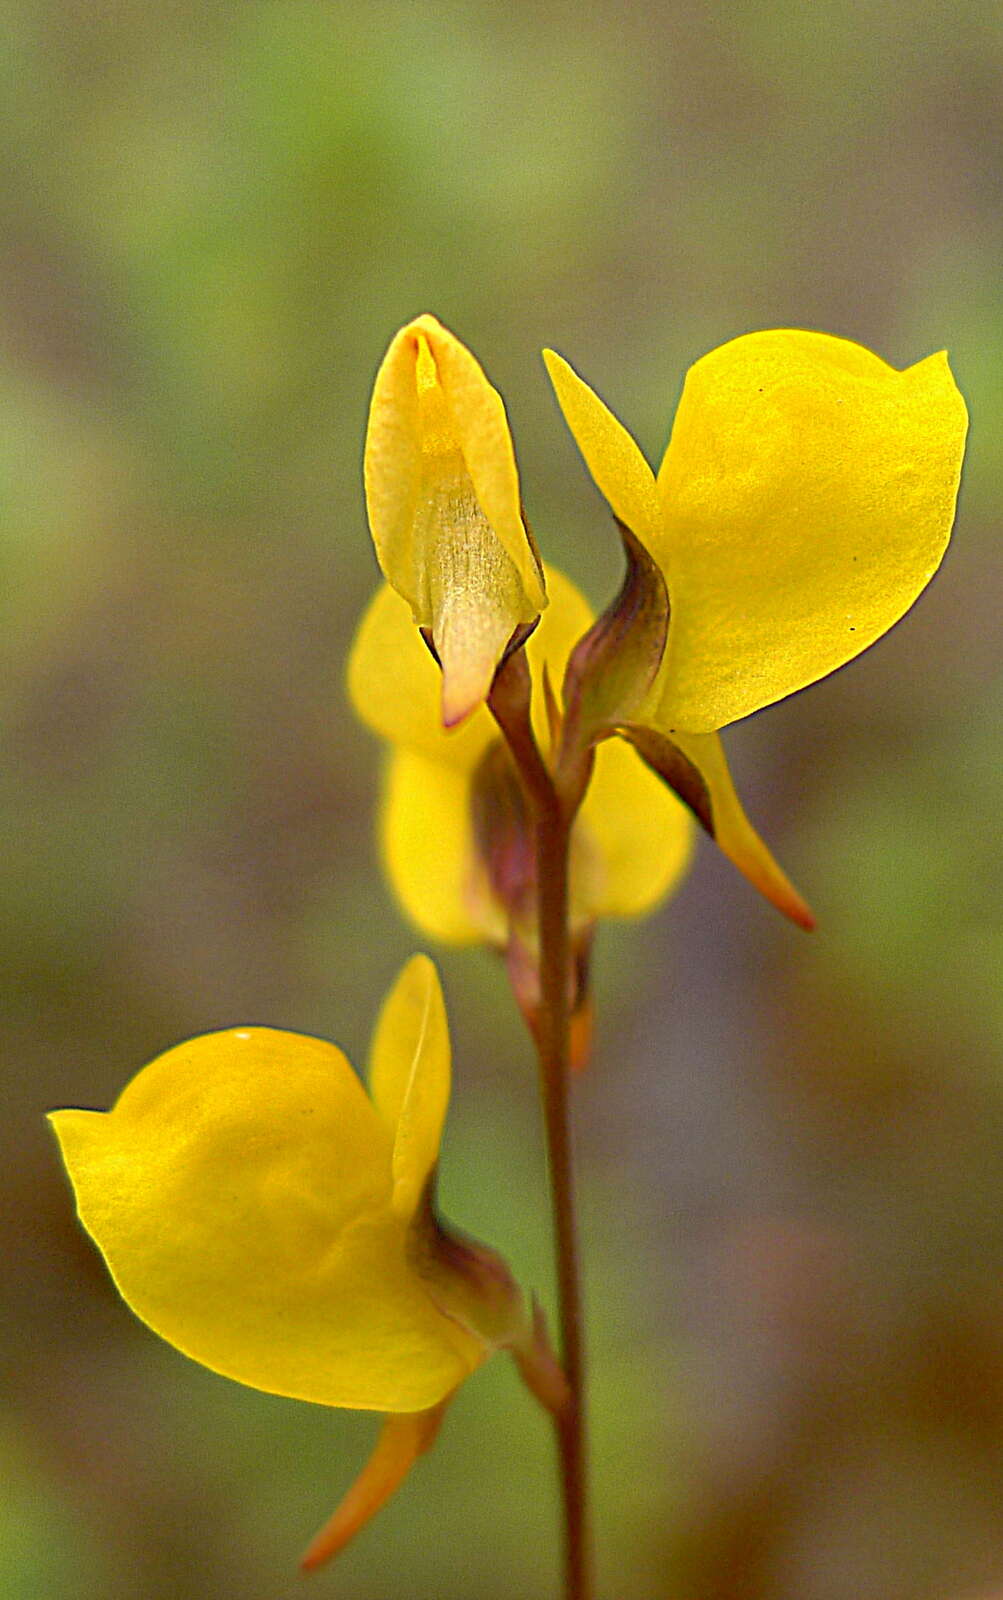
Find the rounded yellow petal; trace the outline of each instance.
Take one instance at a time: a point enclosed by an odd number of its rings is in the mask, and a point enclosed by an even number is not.
[[[689,372],[658,482],[661,532],[655,552],[667,576],[673,612],[655,719],[661,727],[711,732],[830,673],[871,644],[908,609],[938,567],[950,535],[967,425],[966,409],[942,353],[900,372],[858,345],[822,334],[784,330],[746,335],[704,356]]]
[[[657,501],[654,474],[633,438],[593,391],[564,359],[551,350],[544,350],[543,356],[561,410],[596,484],[617,516],[649,549],[657,535]]]
[[[594,775],[576,823],[571,886],[573,916],[585,920],[600,916],[632,917],[650,910],[678,883],[690,863],[695,830],[685,807],[641,761],[634,750],[619,739],[608,739],[597,748]]]
[[[422,931],[440,942],[458,944],[505,940],[504,921],[490,894],[484,870],[477,862],[472,831],[470,774],[411,749],[397,749],[388,760],[380,818],[381,845],[387,877],[406,914]]]
[[[393,1203],[395,1211],[407,1222],[414,1215],[437,1159],[450,1093],[450,1039],[443,995],[435,967],[428,957],[418,954],[408,962],[383,1004],[372,1044],[370,1062],[370,1085],[373,1102],[393,1133]]]
[[[437,1311],[407,1261],[407,1229],[392,1208],[392,1138],[342,1053],[329,1043],[255,1027],[197,1038],[161,1056],[134,1079],[110,1114],[66,1110],[51,1117],[77,1197],[80,1219],[100,1247],[122,1296],[137,1314],[172,1345],[213,1370],[259,1389],[334,1406],[408,1412],[434,1405],[477,1365],[484,1351]]]

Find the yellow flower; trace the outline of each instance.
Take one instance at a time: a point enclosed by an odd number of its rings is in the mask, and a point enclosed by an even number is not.
[[[358,716],[390,744],[379,827],[383,856],[390,883],[408,915],[425,932],[450,944],[487,941],[506,947],[514,928],[524,946],[535,943],[535,909],[529,822],[515,772],[490,713],[482,706],[462,729],[444,732],[437,716],[437,671],[409,624],[406,608],[389,588],[379,590],[359,627],[347,670],[351,698]],[[636,916],[652,907],[680,878],[691,854],[692,830],[686,812],[624,744],[609,741],[598,750],[595,772],[573,831],[570,882],[572,932],[585,932],[599,916]],[[536,737],[544,751],[552,745],[543,682],[560,685],[568,655],[593,618],[583,597],[557,570],[546,569],[551,603],[525,647],[533,683],[533,713]]]
[[[339,1048],[315,1038],[258,1027],[233,1029],[196,1038],[169,1051],[137,1074],[109,1113],[65,1109],[50,1117],[77,1197],[79,1218],[102,1252],[117,1288],[134,1312],[169,1343],[210,1369],[260,1390],[327,1405],[391,1413],[372,1462],[312,1554],[310,1565],[332,1553],[393,1489],[433,1435],[445,1401],[495,1347],[526,1343],[526,1318],[518,1292],[499,1258],[481,1248],[446,1239],[432,1209],[431,1192],[450,1087],[449,1029],[435,967],[425,956],[408,962],[384,1003],[371,1050],[369,1096]]]
[[[727,852],[799,921],[811,916],[764,853],[745,838],[717,730],[829,674],[872,643],[902,616],[935,573],[950,537],[968,417],[943,352],[900,372],[857,344],[818,333],[783,330],[745,335],[706,355],[689,370],[666,453],[656,478],[631,436],[562,358],[547,350],[546,362],[562,411],[597,485],[622,523],[632,530],[663,573],[672,610],[664,656],[652,688],[624,731],[687,799]]]
[[[442,666],[441,717],[447,727],[460,722],[486,698],[496,668],[514,634],[529,627],[547,603],[540,564],[523,519],[515,457],[503,403],[471,353],[434,318],[424,314],[395,335],[376,377],[365,445],[365,485],[369,521],[379,562],[389,583],[410,605],[414,622],[425,631]]]

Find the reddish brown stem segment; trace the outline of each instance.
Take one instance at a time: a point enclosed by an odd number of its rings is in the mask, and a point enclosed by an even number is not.
[[[531,1032],[538,1052],[554,1225],[562,1360],[569,1391],[567,1404],[555,1417],[564,1515],[566,1600],[593,1600],[591,1545],[588,1520],[582,1313],[568,1097],[570,1070],[570,955],[568,878],[571,828],[577,801],[565,806],[534,738],[531,721],[529,672],[522,652],[518,652],[497,675],[489,705],[505,737],[521,777],[533,816],[537,875],[540,1003]],[[578,786],[578,799],[584,791],[584,780]]]
[[[569,1390],[569,1404],[556,1420],[560,1458],[566,1534],[566,1600],[591,1600],[591,1557],[587,1507],[583,1331],[573,1171],[569,1121],[568,868],[570,826],[555,797],[551,808],[537,812],[537,831],[541,997],[538,1046],[555,1233],[562,1359]]]

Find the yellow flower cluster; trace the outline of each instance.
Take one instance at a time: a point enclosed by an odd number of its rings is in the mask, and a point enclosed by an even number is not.
[[[745,817],[729,774],[718,731],[840,667],[894,625],[936,571],[950,534],[968,419],[943,354],[898,372],[855,343],[788,329],[746,335],[707,355],[689,371],[668,447],[656,476],[623,426],[559,355],[545,357],[562,413],[623,533],[629,572],[621,597],[597,623],[574,585],[540,561],[523,515],[515,456],[502,401],[471,354],[432,317],[418,317],[395,336],[376,378],[365,451],[365,493],[377,555],[387,581],[365,614],[351,653],[348,685],[356,712],[388,745],[380,828],[386,871],[405,911],[424,932],[446,942],[486,941],[506,949],[516,995],[533,1021],[539,863],[533,816],[494,695],[508,672],[523,672],[527,739],[556,796],[568,771],[574,773],[568,907],[574,1014],[587,1011],[586,954],[596,919],[647,912],[682,878],[692,851],[693,816],[765,896],[805,927],[812,916]],[[387,1415],[373,1458],[304,1560],[312,1568],[335,1552],[384,1501],[433,1438],[450,1395],[496,1348],[512,1351],[532,1392],[556,1413],[567,1403],[562,1376],[504,1264],[493,1252],[449,1232],[434,1208],[434,1179],[450,1086],[450,1043],[443,998],[432,962],[413,957],[385,1001],[372,1045],[368,1093],[339,1049],[316,1039],[255,1026],[212,1034],[178,1046],[138,1073],[109,1113],[67,1109],[51,1117],[83,1220],[128,1305],[163,1338],[208,1368],[264,1391]]]
[[[966,433],[967,414],[943,353],[899,372],[857,344],[818,333],[783,330],[745,335],[704,357],[689,371],[666,453],[656,477],[629,433],[560,356],[545,351],[547,367],[567,423],[616,518],[641,545],[664,586],[667,625],[649,681],[627,715],[601,731],[595,775],[580,817],[571,895],[580,918],[645,912],[681,878],[689,851],[680,814],[659,807],[636,756],[604,740],[617,733],[665,780],[740,870],[794,921],[811,928],[813,916],[745,817],[729,773],[718,730],[831,672],[867,647],[901,617],[934,574],[949,540]],[[401,904],[418,926],[442,939],[506,941],[511,918],[493,890],[472,828],[471,779],[491,732],[483,710],[463,730],[450,731],[487,698],[495,668],[542,607],[536,552],[521,521],[513,450],[498,396],[468,351],[426,315],[397,334],[377,379],[366,449],[366,486],[375,547],[387,582],[408,604],[443,666],[440,713],[439,680],[390,594],[379,594],[361,626],[350,662],[350,690],[357,713],[391,745],[380,828],[386,869]],[[568,655],[591,621],[577,592],[552,569],[546,576],[552,604],[526,650],[537,687],[562,684]],[[463,568],[462,633],[453,636],[431,597],[450,588],[440,573],[460,573],[459,543],[478,574]],[[436,405],[426,413],[417,398],[435,381]],[[479,507],[464,523],[455,507]]]

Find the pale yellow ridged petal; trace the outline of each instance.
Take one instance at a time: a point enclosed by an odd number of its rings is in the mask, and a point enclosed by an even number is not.
[[[658,726],[700,732],[715,730],[834,671],[872,643],[906,611],[936,571],[950,535],[967,423],[966,410],[942,353],[900,372],[860,346],[822,334],[782,330],[745,335],[703,357],[689,372],[658,482],[661,534],[655,553],[666,572],[672,608],[667,654],[659,682]]]
[[[445,943],[463,944],[487,940],[504,943],[505,919],[489,895],[485,875],[476,861],[472,828],[469,775],[414,750],[396,750],[388,761],[380,818],[380,834],[385,867],[390,883],[407,916],[425,933]]]
[[[163,1055],[133,1079],[110,1114],[66,1110],[51,1117],[77,1197],[79,1217],[100,1248],[127,1304],[160,1335],[201,1364],[255,1388],[329,1405],[412,1412],[436,1404],[483,1358],[481,1347],[436,1310],[407,1261],[405,1226],[391,1208],[392,1139],[341,1051],[319,1040],[255,1027],[197,1038]]]
[[[431,964],[426,956],[414,956],[402,969],[382,1003],[370,1043],[367,1074],[370,1098],[390,1134],[391,1140],[395,1139],[402,1108],[414,1066],[417,1049],[424,1029],[428,1003],[428,980],[426,970]]]
[[[405,966],[384,1002],[373,1039],[370,1062],[370,1081],[372,1100],[394,1136],[393,1166],[395,1211],[407,1222],[413,1216],[437,1159],[450,1094],[450,1041],[444,1001],[436,969],[427,956],[417,955]]]
[[[633,438],[593,391],[564,359],[551,350],[544,350],[543,355],[561,410],[597,486],[606,498],[615,514],[649,549],[657,535],[657,502],[654,474]]]
[[[412,622],[408,606],[388,584],[379,589],[365,613],[355,635],[348,662],[348,689],[353,706],[360,719],[388,742],[424,753],[429,757],[468,772],[474,769],[490,739],[495,736],[495,726],[488,712],[482,708],[460,728],[444,731],[440,715],[441,673]]]
[[[498,665],[521,618],[517,607],[497,604],[499,590],[491,573],[478,564],[472,570],[450,571],[434,613],[433,639],[441,666],[441,719],[444,729],[457,728],[482,706],[489,694]]]
[[[516,570],[531,610],[540,611],[548,604],[539,562],[526,534],[521,507],[518,472],[504,404],[472,353],[434,318],[425,315],[415,325],[426,337],[433,355],[454,427],[481,509]]]
[[[679,882],[692,856],[694,828],[686,808],[642,762],[634,750],[619,739],[609,739],[597,748],[594,774],[575,828],[584,841],[579,885],[573,856],[572,879],[573,913],[595,916],[637,916],[652,908]]]
[[[547,601],[538,560],[522,521],[516,465],[503,404],[472,355],[432,317],[423,315],[397,334],[376,378],[367,431],[364,467],[368,515],[378,558],[386,578],[411,607],[414,622],[431,633],[441,665],[441,714],[445,726],[457,725],[485,699],[496,667],[516,627],[532,622]]]

